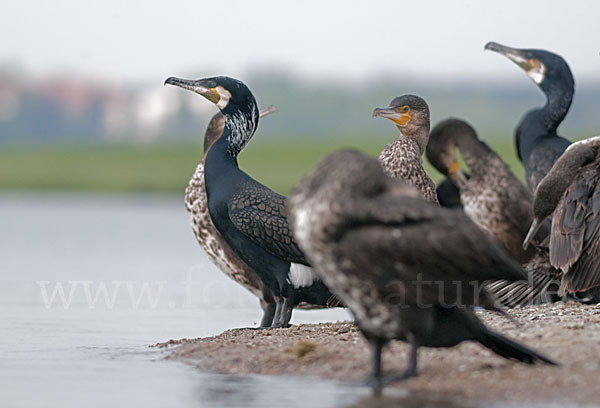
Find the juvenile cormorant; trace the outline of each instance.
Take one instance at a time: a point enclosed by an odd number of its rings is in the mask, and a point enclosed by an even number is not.
[[[510,282],[504,281],[491,284],[488,288],[506,307],[534,301],[548,289],[553,288],[552,283],[558,276],[558,271],[549,264],[547,250],[531,247],[525,250],[522,244],[533,218],[532,202],[533,198],[527,187],[520,182],[500,157],[484,142],[479,139],[475,130],[467,122],[457,119],[451,118],[438,123],[430,133],[426,155],[431,164],[439,171],[458,185],[463,209],[470,219],[496,239],[511,256],[522,264],[529,276],[529,282]],[[469,180],[464,176],[456,157],[456,148],[460,152],[471,173]],[[537,234],[540,241],[547,233],[545,229]]]
[[[536,232],[547,218],[552,217],[552,226],[549,243],[551,264],[562,271],[561,294],[587,291],[600,287],[600,135],[573,144],[566,150],[539,184],[534,197],[533,209],[535,217],[524,243],[524,247],[528,246]],[[596,301],[600,301],[596,290]]]
[[[381,384],[381,350],[388,341],[398,339],[409,343],[411,347],[408,369],[396,380],[416,376],[417,347],[451,347],[465,340],[477,341],[503,357],[531,364],[537,362],[554,363],[535,352],[486,328],[470,307],[477,305],[493,310],[500,310],[493,299],[481,285],[487,279],[525,279],[525,274],[519,265],[461,211],[442,208],[426,202],[414,187],[385,175],[377,161],[355,151],[346,150],[332,153],[295,187],[289,202],[294,235],[323,280],[353,313],[358,326],[373,348],[373,381],[375,385]]]
[[[430,133],[426,153],[428,160],[436,169],[456,183],[460,191],[460,197],[465,213],[478,225],[493,236],[513,258],[522,264],[530,260],[535,254],[535,248],[523,249],[522,244],[533,218],[532,204],[533,200],[532,195],[527,188],[519,181],[506,164],[487,144],[479,139],[474,129],[467,122],[457,119],[451,118],[438,123]],[[456,155],[457,148],[469,169],[471,177],[467,180],[460,168]]]
[[[543,177],[547,174],[554,163],[569,145],[569,141],[557,134],[557,128],[560,124],[569,110],[574,92],[574,80],[570,68],[563,58],[556,54],[544,50],[534,49],[519,49],[508,47],[494,42],[490,42],[485,45],[485,49],[497,52],[505,56],[518,65],[537,85],[544,93],[547,100],[544,107],[529,111],[522,119],[516,130],[516,144],[519,157],[525,168],[526,178],[529,188],[533,192]]]
[[[211,146],[223,133],[225,120],[222,113],[218,112],[211,118],[204,137],[204,154],[187,186],[185,193],[185,204],[195,237],[210,259],[222,272],[248,290],[260,299],[260,303],[263,310],[263,315],[260,326],[269,327],[272,323],[275,310],[275,303],[271,291],[251,268],[235,254],[216,229],[213,224],[208,211],[204,178],[204,163],[206,155]],[[262,117],[276,111],[275,107],[271,106],[260,111],[259,116]]]
[[[293,239],[288,223],[285,198],[251,178],[238,167],[237,157],[253,135],[259,122],[257,105],[253,95],[244,83],[229,77],[222,76],[195,80],[188,80],[170,77],[164,83],[196,92],[215,104],[222,111],[225,121],[223,135],[213,143],[205,158],[205,183],[209,213],[214,225],[233,251],[257,273],[261,279],[271,290],[275,299],[276,307],[272,327],[284,327],[288,325],[293,308],[301,302],[319,305],[330,305],[333,299],[329,290],[318,278]]]
[[[429,136],[430,120],[429,107],[423,99],[414,95],[403,95],[392,100],[388,108],[376,108],[373,112],[372,117],[383,117],[389,119],[395,123],[400,132],[400,137],[385,147],[380,154],[379,160],[387,176],[398,178],[418,188],[426,200],[439,204],[435,185],[424,169],[422,163],[422,156],[426,148]]]

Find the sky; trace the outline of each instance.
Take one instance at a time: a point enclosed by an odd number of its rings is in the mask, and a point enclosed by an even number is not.
[[[288,70],[301,75],[362,83],[380,75],[403,77],[481,78],[514,77],[522,74],[501,56],[482,49],[489,40],[521,48],[544,48],[559,53],[568,61],[577,79],[595,79],[600,68],[600,3],[593,1],[506,0],[500,1],[401,1],[301,0],[192,1],[172,0],[167,2],[107,0],[93,2],[76,0],[32,1],[22,0],[3,0],[0,15],[0,65],[15,66],[37,76],[75,74],[119,81],[161,81],[170,75],[199,77],[222,74],[240,77],[254,70]]]

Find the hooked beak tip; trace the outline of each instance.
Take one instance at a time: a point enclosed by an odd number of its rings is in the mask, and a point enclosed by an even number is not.
[[[170,85],[174,85],[174,80],[177,79],[173,77],[169,77],[164,81],[163,86]]]
[[[522,246],[524,250],[527,250],[531,241],[532,241],[534,237],[540,228],[543,224],[538,218],[534,218],[534,219],[528,232],[523,242]]]
[[[387,111],[387,109],[385,108],[375,108],[372,113],[372,117],[380,117],[384,116],[384,115]]]
[[[494,50],[496,43],[489,41],[491,42],[486,43],[484,47],[484,50]]]

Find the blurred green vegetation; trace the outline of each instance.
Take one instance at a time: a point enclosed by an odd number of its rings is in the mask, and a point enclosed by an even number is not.
[[[0,190],[41,190],[127,192],[145,192],[182,194],[189,179],[202,155],[202,146],[197,143],[170,145],[104,145],[0,146]],[[300,138],[294,138],[298,142],[254,140],[239,157],[240,167],[254,178],[281,194],[288,194],[293,185],[328,153],[341,148],[355,148],[375,157],[389,140],[374,139],[313,141],[305,142]],[[523,169],[517,159],[512,139],[490,138],[490,144],[509,164],[518,177],[523,178]],[[435,181],[441,180],[441,176],[424,159],[426,169]]]

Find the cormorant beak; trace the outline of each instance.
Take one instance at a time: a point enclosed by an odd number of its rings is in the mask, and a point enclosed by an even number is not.
[[[529,51],[505,46],[495,42],[488,42],[483,49],[493,51],[503,55],[512,61],[525,71],[530,78],[539,85],[544,80],[546,69],[545,65],[538,59],[528,56]]]
[[[466,184],[467,183],[467,179],[466,177],[460,168],[460,166],[457,160],[454,160],[450,167],[448,172],[449,176],[450,179],[460,187]]]
[[[544,224],[543,223],[544,220],[539,220],[538,218],[534,218],[534,219],[528,232],[523,243],[523,248],[525,251],[528,247],[533,238]]]
[[[484,49],[493,51],[501,54],[505,56],[516,64],[523,69],[527,71],[529,66],[529,60],[526,56],[526,52],[522,50],[505,46],[495,42],[489,42],[485,45]]]
[[[164,85],[172,85],[186,89],[192,91],[201,95],[213,103],[218,104],[221,99],[221,96],[217,88],[218,87],[209,87],[209,81],[205,80],[190,80],[182,79],[174,77],[170,77],[165,80]]]
[[[259,110],[259,118],[261,118],[277,111],[277,107],[274,106],[274,105],[270,105],[266,107]]]
[[[402,112],[397,112],[395,108],[378,108],[374,109],[372,117],[381,117],[389,119],[395,123],[399,126],[404,126],[408,123],[411,118],[410,114],[408,112],[400,113]]]

